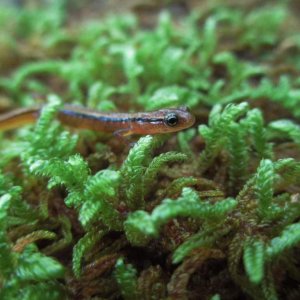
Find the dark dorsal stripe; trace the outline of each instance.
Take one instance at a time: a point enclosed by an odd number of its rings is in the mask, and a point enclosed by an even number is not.
[[[86,114],[84,113],[63,109],[59,111],[63,114],[76,117],[79,118],[95,120],[103,122],[121,122],[119,123],[125,122],[129,122],[148,123],[153,123],[155,124],[163,122],[165,120],[162,118],[145,118],[139,117],[119,118],[111,116],[97,116],[90,114]]]

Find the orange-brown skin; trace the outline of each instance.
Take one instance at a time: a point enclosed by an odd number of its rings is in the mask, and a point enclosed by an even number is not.
[[[33,108],[23,108],[14,110],[10,112],[6,113],[0,115],[0,130],[2,131],[16,128],[26,124],[34,123],[39,116],[40,110],[39,108],[35,107]]]
[[[57,117],[61,123],[75,128],[88,129],[96,131],[111,132],[118,135],[125,136],[133,134],[145,135],[146,134],[158,134],[174,132],[190,127],[194,124],[195,120],[194,116],[188,111],[186,107],[164,109],[152,112],[134,113],[106,113],[82,107],[68,105],[66,105],[57,112]],[[35,122],[38,118],[43,107],[34,107],[36,108],[18,109],[11,112],[0,115],[0,130],[6,130],[18,127],[27,124]]]

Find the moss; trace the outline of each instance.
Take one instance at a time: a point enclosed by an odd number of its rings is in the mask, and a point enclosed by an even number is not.
[[[246,4],[235,6],[229,3],[213,1],[208,5],[191,9],[193,1],[183,1],[184,16],[176,17],[177,1],[166,1],[160,6],[152,5],[156,18],[146,30],[143,26],[144,20],[138,5],[135,14],[112,15],[92,20],[85,18],[74,25],[75,12],[68,9],[68,1],[57,0],[45,7],[30,5],[18,9],[3,7],[0,11],[1,38],[0,55],[0,110],[42,103],[46,105],[34,126],[0,134],[0,299],[92,299],[180,299],[295,299],[299,295],[300,169],[299,146],[300,142],[299,38],[295,29],[299,23],[288,3],[267,1],[264,6]],[[57,110],[65,103],[78,104],[105,111],[148,111],[165,107],[188,105],[198,120],[193,128],[173,135],[134,137],[134,146],[128,146],[110,134],[64,128],[55,118]]]

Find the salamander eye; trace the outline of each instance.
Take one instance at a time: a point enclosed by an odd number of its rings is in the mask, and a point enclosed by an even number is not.
[[[178,118],[177,114],[173,113],[170,113],[166,115],[165,118],[165,123],[169,126],[173,127],[177,125],[178,123]]]

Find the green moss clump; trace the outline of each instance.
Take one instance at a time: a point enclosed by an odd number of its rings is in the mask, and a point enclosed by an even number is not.
[[[210,0],[209,5],[191,9],[186,0],[185,16],[174,17],[175,0],[162,4],[150,28],[143,28],[143,19],[140,14],[115,15],[72,23],[74,16],[68,9],[69,1],[57,0],[46,6],[26,6],[19,10],[5,7],[0,10],[0,110],[5,110],[37,104],[45,104],[36,125],[0,134],[0,299],[186,299],[295,299],[299,298],[300,192],[300,136],[299,37],[294,29],[299,23],[288,3],[266,1],[264,6],[219,4]],[[132,147],[120,142],[112,135],[64,128],[54,117],[64,103],[78,104],[105,111],[150,111],[166,107],[189,106],[197,121],[194,127],[174,135],[137,137]]]

